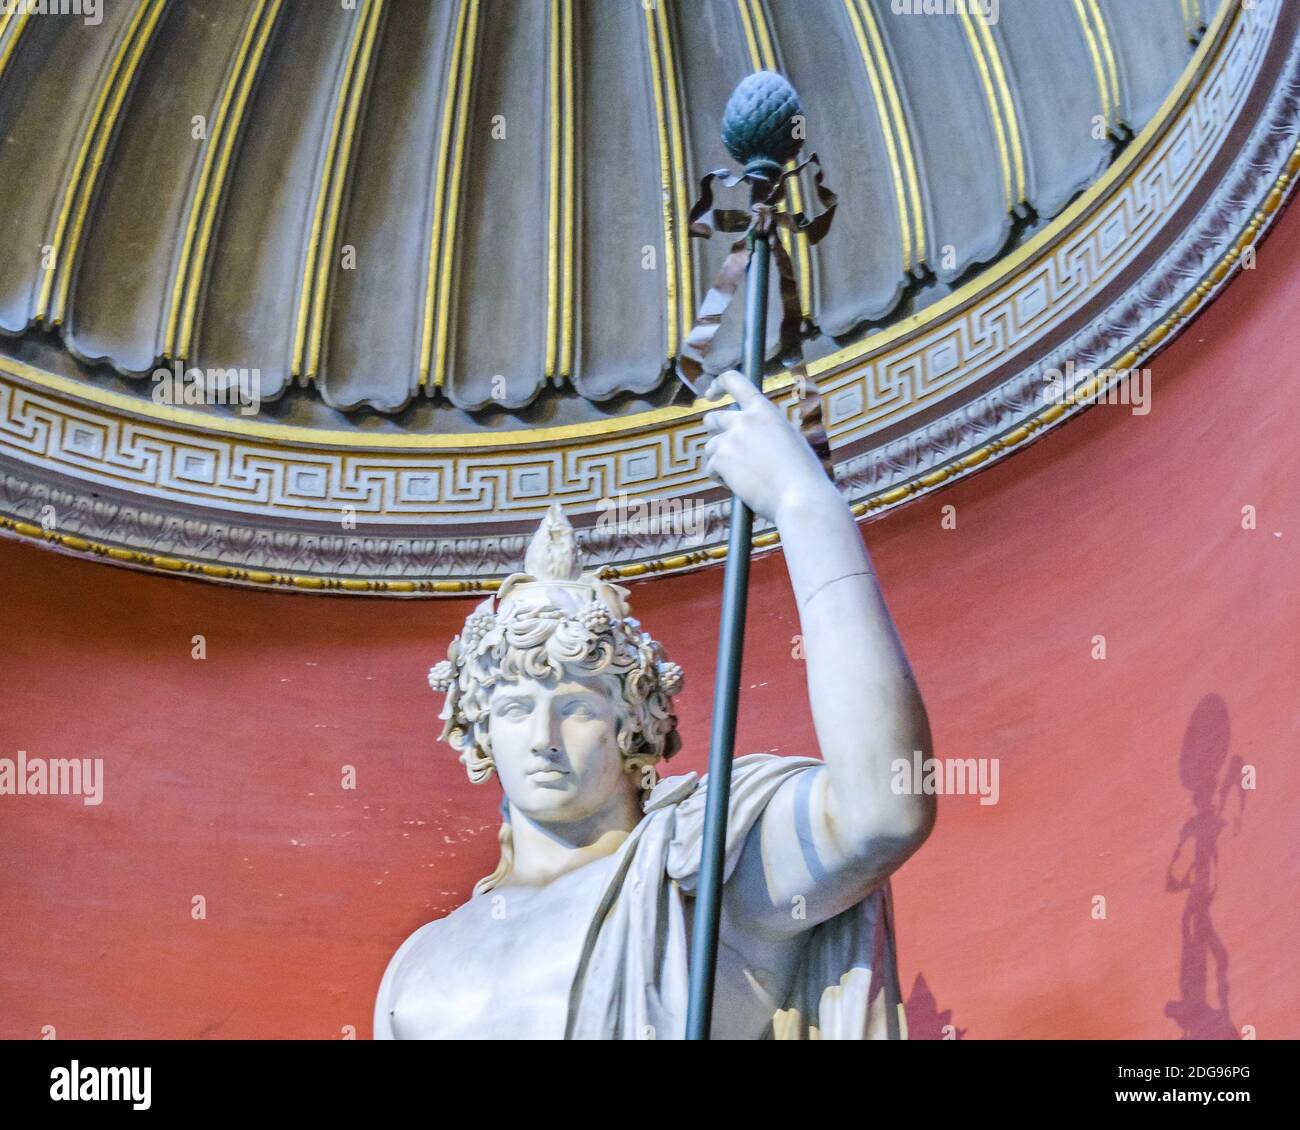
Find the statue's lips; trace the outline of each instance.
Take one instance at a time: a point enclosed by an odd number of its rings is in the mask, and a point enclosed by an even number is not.
[[[566,771],[550,768],[528,772],[527,776],[536,784],[542,787],[553,787],[565,781],[569,775]]]

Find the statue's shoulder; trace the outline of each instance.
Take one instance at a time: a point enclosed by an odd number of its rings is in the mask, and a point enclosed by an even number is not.
[[[417,928],[401,943],[388,961],[376,995],[374,1018],[374,1034],[377,1039],[393,1039],[393,1017],[396,1006],[406,993],[406,987],[414,980],[418,982],[438,973],[445,964],[439,960],[439,954],[455,943],[450,940],[449,932],[454,929],[453,920],[466,908],[460,907],[444,917],[430,921]]]
[[[481,899],[472,899],[441,918],[432,920],[417,928],[400,944],[389,960],[382,978],[377,1002],[382,1009],[391,1005],[391,995],[403,980],[403,970],[409,968],[437,968],[436,955],[448,945],[454,945],[454,935],[467,931],[471,926],[470,918],[478,918],[481,911]]]
[[[394,961],[413,950],[426,951],[436,947],[450,936],[473,928],[485,914],[485,899],[481,897],[473,897],[441,917],[430,921],[419,927],[403,942],[394,955]]]
[[[765,790],[773,783],[779,783],[795,773],[812,768],[820,768],[823,763],[816,759],[806,757],[765,753],[754,753],[737,757],[732,761],[730,777],[733,800],[756,789]],[[689,801],[689,806],[703,808],[709,784],[709,776],[699,777],[694,771],[681,776],[662,779],[650,795],[646,810]]]
[[[386,978],[396,972],[408,954],[417,949],[422,948],[426,945],[436,936],[441,920],[435,920],[424,924],[411,933],[398,947],[390,959]]]
[[[443,917],[429,921],[416,929],[399,946],[390,960],[386,980],[398,974],[402,965],[409,956],[418,962],[450,941],[453,936],[472,928],[472,924],[483,916],[482,898],[472,898]]]

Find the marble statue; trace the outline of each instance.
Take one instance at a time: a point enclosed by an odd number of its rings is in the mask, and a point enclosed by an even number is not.
[[[685,1029],[688,944],[708,779],[691,774],[658,779],[655,767],[680,747],[672,701],[683,672],[630,614],[627,590],[579,572],[572,530],[555,507],[532,542],[524,567],[472,613],[429,681],[445,698],[443,734],[476,783],[496,775],[503,791],[500,862],[459,909],[414,931],[392,957],[379,988],[374,1021],[375,1038],[681,1038]],[[730,394],[736,405],[707,414],[709,471],[779,530],[799,613],[810,704],[820,758],[750,754],[734,761],[712,1035],[716,1038],[892,1038],[902,1034],[888,877],[924,842],[934,822],[934,796],[894,791],[891,762],[931,746],[925,709],[853,517],[806,442],[781,411],[736,372],[717,380],[709,395]]]

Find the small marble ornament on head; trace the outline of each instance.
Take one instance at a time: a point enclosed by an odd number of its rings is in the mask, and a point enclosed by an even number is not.
[[[430,688],[446,694],[441,737],[457,750],[472,782],[484,781],[494,772],[488,729],[489,704],[493,688],[504,680],[560,678],[568,676],[602,679],[619,704],[617,746],[631,772],[671,756],[681,747],[671,700],[683,684],[682,668],[666,659],[663,649],[630,614],[627,589],[580,571],[575,532],[557,503],[546,513],[527,550],[523,571],[506,578],[496,596],[484,600],[467,619],[461,633],[451,642],[447,658],[429,670]]]

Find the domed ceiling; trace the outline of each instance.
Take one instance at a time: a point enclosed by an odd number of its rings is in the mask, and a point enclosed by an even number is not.
[[[243,583],[400,594],[477,591],[515,568],[535,517],[558,499],[578,524],[588,563],[625,577],[692,567],[720,556],[727,500],[700,472],[701,410],[673,370],[727,241],[689,240],[685,222],[700,176],[725,162],[717,125],[732,87],[755,68],[784,71],[803,97],[808,137],[841,201],[831,234],[817,246],[790,245],[812,372],[823,393],[839,483],[862,514],[898,503],[1023,444],[1080,406],[1043,404],[1043,370],[1053,365],[1124,368],[1141,362],[1215,292],[1291,189],[1297,8],[1274,0],[1004,0],[981,4],[910,0],[374,0],[105,0],[97,15],[18,10],[0,17],[0,234],[0,530],[122,563]],[[246,404],[177,403],[158,371],[240,374]],[[790,382],[776,361],[778,296],[773,294],[769,396],[793,405]],[[710,361],[715,369],[738,357],[739,318],[726,320]],[[793,203],[811,205],[814,185],[805,176]]]

